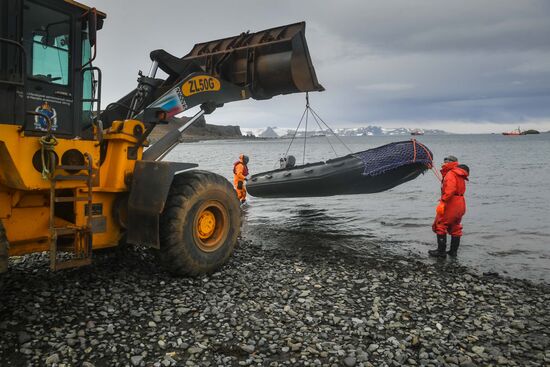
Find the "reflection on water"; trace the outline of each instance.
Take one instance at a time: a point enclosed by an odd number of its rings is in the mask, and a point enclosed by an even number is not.
[[[321,251],[345,245],[347,247],[359,248],[359,243],[364,247],[373,243],[369,239],[374,237],[367,233],[360,233],[353,224],[354,219],[343,216],[331,215],[328,209],[315,207],[309,204],[302,204],[294,208],[289,208],[283,219],[276,221],[267,216],[258,217],[251,220],[247,218],[248,223],[243,231],[243,235],[255,241],[265,247],[287,247],[295,250],[306,251]]]
[[[550,158],[550,133],[513,139],[496,135],[454,136],[422,136],[421,141],[433,151],[436,161],[448,154],[456,155],[471,168],[471,178],[466,192],[467,212],[463,220],[465,234],[461,244],[459,262],[485,272],[492,271],[537,280],[543,279],[550,283],[550,229],[548,225],[550,214]],[[435,245],[435,237],[431,230],[434,212],[439,195],[439,184],[430,171],[414,180],[383,193],[315,198],[275,199],[250,198],[243,232],[244,236],[263,246],[305,251],[312,250],[330,252],[333,248],[343,249],[357,256],[379,246],[391,251],[406,254],[412,251],[427,261],[426,251]],[[214,141],[179,145],[167,159],[199,163],[201,169],[211,170],[232,180],[232,164],[241,152],[247,153],[251,159],[249,166],[252,174],[272,169],[281,154],[286,151],[289,142],[282,140],[260,141]],[[344,140],[354,152],[404,139],[403,137],[357,137]],[[333,158],[331,147],[323,139],[312,139],[307,146],[308,162]],[[301,152],[296,152],[297,158],[301,162]]]

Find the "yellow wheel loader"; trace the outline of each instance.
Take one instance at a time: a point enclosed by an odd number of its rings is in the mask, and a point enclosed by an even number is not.
[[[251,98],[259,100],[282,94],[323,90],[316,78],[304,35],[305,23],[298,23],[198,44],[184,57],[176,57],[163,50],[150,52],[152,64],[147,76],[139,72],[137,87],[121,99],[101,108],[101,70],[93,64],[98,46],[96,34],[102,27],[106,17],[104,13],[71,0],[2,0],[0,4],[0,273],[7,270],[9,257],[48,250],[52,271],[91,264],[93,250],[117,246],[122,241],[157,248],[162,263],[171,273],[194,275],[213,271],[222,265],[232,253],[240,230],[240,208],[235,192],[227,180],[216,174],[195,169],[197,164],[162,160],[178,143],[185,129],[200,118],[229,102]],[[186,124],[170,132],[152,145],[147,138],[155,126],[178,114],[200,105],[199,110]],[[165,72],[166,78],[156,78],[158,68]]]

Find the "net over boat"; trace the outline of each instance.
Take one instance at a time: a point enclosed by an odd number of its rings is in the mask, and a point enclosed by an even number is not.
[[[382,192],[414,179],[427,170],[432,168],[433,155],[427,147],[415,140],[390,143],[376,148],[349,154],[340,158],[308,164],[274,170],[253,175],[248,182],[247,189],[252,196],[259,197],[309,197],[373,193]]]

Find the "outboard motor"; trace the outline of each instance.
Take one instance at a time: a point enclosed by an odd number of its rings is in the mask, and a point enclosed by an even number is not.
[[[296,162],[296,160],[294,156],[290,155],[287,156],[280,159],[280,168],[283,169],[291,168],[295,166]]]

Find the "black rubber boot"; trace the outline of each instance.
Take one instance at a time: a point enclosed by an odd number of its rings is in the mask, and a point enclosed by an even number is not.
[[[460,242],[461,237],[456,236],[452,236],[451,239],[450,249],[449,252],[447,252],[448,255],[452,257],[456,257],[458,248],[459,248]]]
[[[445,235],[437,235],[437,242],[438,246],[437,249],[428,251],[429,255],[435,257],[446,257],[447,253],[446,252],[446,248],[447,236]]]

